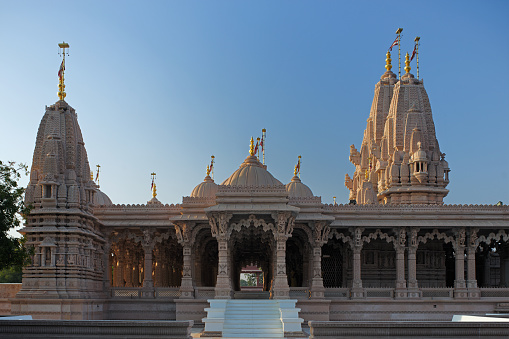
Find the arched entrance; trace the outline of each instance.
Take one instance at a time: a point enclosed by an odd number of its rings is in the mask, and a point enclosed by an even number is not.
[[[273,275],[274,262],[274,237],[270,230],[264,230],[259,227],[249,226],[232,231],[230,238],[232,278],[232,287],[234,291],[241,291],[240,276],[243,267],[250,266],[255,266],[261,268],[263,275],[263,291],[269,291]]]

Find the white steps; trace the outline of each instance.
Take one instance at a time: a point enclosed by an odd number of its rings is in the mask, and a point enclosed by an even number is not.
[[[209,299],[210,307],[204,309],[207,313],[207,317],[203,319],[205,326],[203,334],[210,337],[235,339],[258,338],[284,338],[284,332],[293,336],[300,335],[304,336],[301,326],[303,320],[297,316],[300,309],[295,307],[297,300],[288,300],[238,299],[234,300],[226,299]]]
[[[244,299],[242,300],[229,300],[226,306],[225,313],[225,319],[222,336],[224,338],[284,338],[283,329],[278,301],[270,300],[250,300]]]

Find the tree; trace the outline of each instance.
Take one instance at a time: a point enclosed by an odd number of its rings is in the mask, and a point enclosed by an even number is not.
[[[19,269],[27,264],[31,253],[24,245],[25,238],[16,238],[8,235],[9,230],[20,225],[20,219],[29,213],[30,208],[24,204],[23,198],[24,188],[18,186],[18,182],[22,174],[27,175],[29,170],[26,165],[13,162],[4,163],[0,160],[0,270],[10,267],[16,267]]]

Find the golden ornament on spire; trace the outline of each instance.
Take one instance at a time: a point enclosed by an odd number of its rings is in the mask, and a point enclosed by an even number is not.
[[[154,183],[152,191],[152,197],[155,198],[156,198],[157,195],[156,190],[156,184]]]
[[[294,176],[298,175],[297,174],[297,165],[295,165],[294,172]]]
[[[59,89],[58,96],[60,100],[64,100],[66,96],[65,89],[64,79],[65,63],[65,58],[66,54],[69,55],[67,51],[66,53],[66,48],[68,49],[69,48],[69,44],[64,42],[58,44],[61,49],[62,47],[62,52],[58,54],[61,54],[63,58],[60,67],[58,74],[59,80]]]
[[[253,137],[251,137],[250,144],[250,155],[253,156],[254,154],[254,141]]]
[[[388,51],[386,55],[386,63],[385,67],[387,71],[391,71],[392,67],[391,62],[392,61],[391,57],[391,53]]]
[[[209,176],[210,174],[211,169],[210,171],[210,165],[207,165],[206,175]]]
[[[405,65],[406,65],[404,69],[407,72],[405,73],[409,73],[411,69],[410,64],[410,59],[409,54],[407,51],[405,58]]]
[[[151,173],[152,179],[151,187],[152,193],[153,198],[155,198],[157,194],[156,191],[156,185],[155,181],[156,177],[156,173],[154,172]]]

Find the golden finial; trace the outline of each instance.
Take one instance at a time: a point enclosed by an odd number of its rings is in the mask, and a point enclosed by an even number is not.
[[[69,55],[67,51],[66,53],[66,48],[68,49],[69,48],[69,44],[64,42],[58,44],[61,49],[62,47],[62,51],[61,53],[59,52],[62,56],[63,57],[58,74],[59,78],[59,89],[58,96],[60,100],[64,100],[66,96],[65,89],[64,79],[65,63],[65,58],[66,54]]]
[[[210,165],[207,165],[206,175],[209,176],[210,174]]]
[[[94,180],[93,171],[90,172],[90,177],[92,181]]]
[[[294,172],[294,176],[298,175],[297,174],[297,167],[299,166],[295,165]]]
[[[334,203],[335,206],[336,204],[336,196],[333,197]]]
[[[406,65],[404,69],[407,72],[405,73],[409,73],[411,69],[410,64],[410,59],[409,54],[407,51],[405,58],[405,65]]]
[[[365,171],[365,179],[368,180],[369,178],[369,174],[367,168]]]
[[[152,197],[155,198],[156,198],[157,195],[156,190],[156,184],[154,183],[152,191]]]
[[[250,155],[253,156],[254,154],[254,141],[253,137],[251,137],[250,144]]]
[[[156,182],[155,184],[156,173],[154,172],[151,173],[152,178],[152,182],[151,186],[152,194],[153,198],[155,198],[157,194],[156,191]]]
[[[386,63],[385,67],[387,71],[391,71],[392,67],[391,62],[392,61],[391,57],[391,53],[388,51],[386,55]]]

